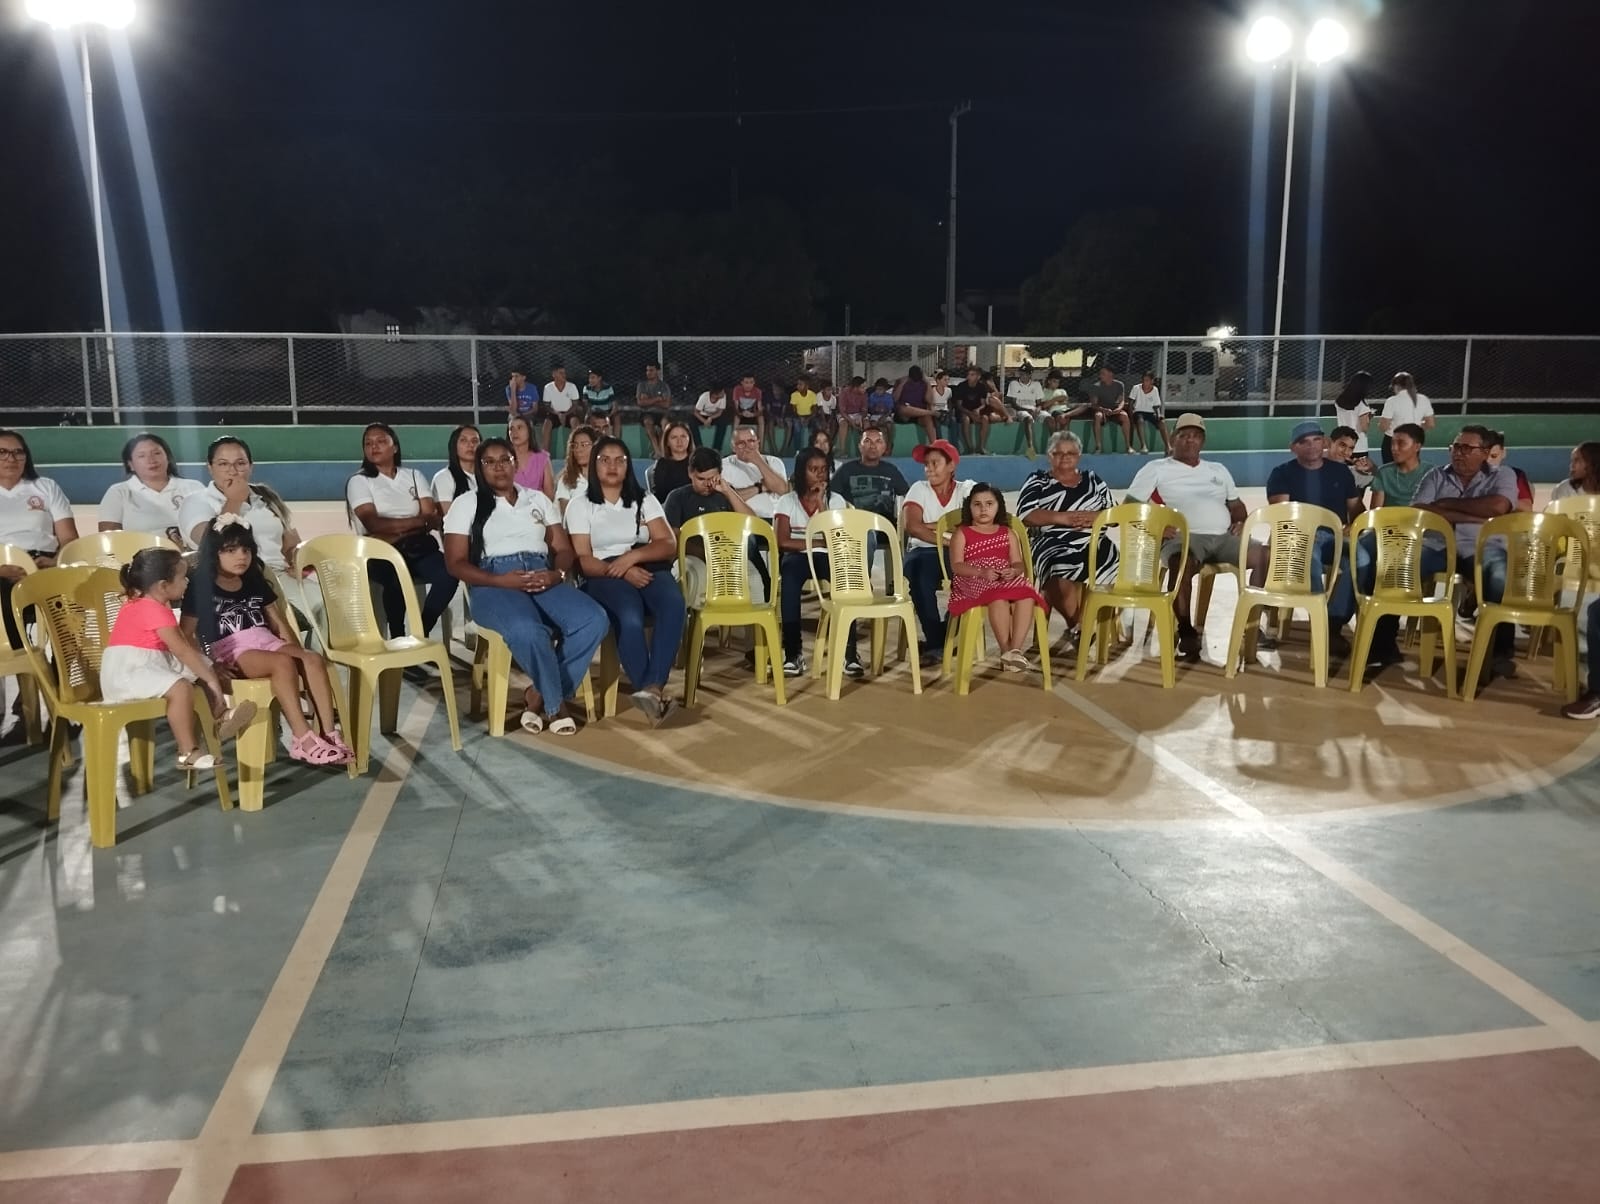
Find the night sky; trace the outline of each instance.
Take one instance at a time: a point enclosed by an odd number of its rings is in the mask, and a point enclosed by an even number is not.
[[[745,314],[835,333],[851,303],[854,327],[911,330],[940,324],[949,106],[970,98],[975,110],[962,121],[960,288],[1014,294],[1086,213],[1149,207],[1196,267],[1181,296],[1149,312],[1197,330],[1217,321],[1249,326],[1249,186],[1254,78],[1236,48],[1249,5],[1195,0],[756,4],[509,4],[399,0],[145,0],[129,40],[167,218],[182,326],[191,329],[331,329],[339,312],[436,304],[540,307],[591,333],[730,333]],[[1579,0],[1363,0],[1343,10],[1359,19],[1362,52],[1331,79],[1318,325],[1322,330],[1588,332],[1597,329],[1594,132],[1600,91],[1583,57],[1600,22]],[[0,330],[86,329],[98,323],[99,306],[87,196],[51,36],[10,0],[0,27],[0,223]],[[163,320],[111,58],[97,34],[93,61],[107,186],[135,329],[159,329]],[[655,271],[691,272],[689,255],[762,258],[775,260],[707,290],[778,293],[789,264],[818,264],[815,293],[782,306],[615,302]],[[1285,331],[1304,329],[1312,82],[1302,80]],[[1287,91],[1282,71],[1275,84],[1262,295],[1269,323]],[[1126,248],[1127,273],[1142,273],[1136,246]]]

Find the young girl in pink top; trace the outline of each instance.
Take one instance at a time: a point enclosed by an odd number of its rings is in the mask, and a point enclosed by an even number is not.
[[[100,664],[101,698],[108,703],[163,698],[167,701],[167,718],[179,748],[179,768],[201,770],[214,767],[214,757],[200,751],[195,736],[193,688],[197,682],[206,693],[218,725],[218,739],[230,739],[251,722],[257,707],[249,699],[230,708],[215,668],[181,632],[173,609],[187,589],[187,566],[180,553],[169,549],[141,549],[119,573],[128,600],[118,610]]]
[[[1044,604],[1042,597],[1026,579],[1027,567],[1017,535],[1011,530],[1003,496],[993,486],[981,482],[973,486],[963,505],[962,523],[953,534],[948,548],[952,580],[948,611],[952,618],[979,605],[987,609],[989,624],[1001,649],[1000,666],[1008,672],[1022,672],[1031,667],[1023,646],[1032,638],[1033,606]]]

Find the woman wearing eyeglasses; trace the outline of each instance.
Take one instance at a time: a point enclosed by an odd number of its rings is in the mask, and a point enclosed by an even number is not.
[[[70,503],[56,481],[39,476],[25,438],[17,431],[0,428],[0,544],[9,544],[28,553],[38,568],[54,566],[56,553],[61,546],[79,537]],[[11,648],[21,647],[22,642],[9,603],[12,588],[26,573],[20,566],[0,566],[0,611],[6,636]]]

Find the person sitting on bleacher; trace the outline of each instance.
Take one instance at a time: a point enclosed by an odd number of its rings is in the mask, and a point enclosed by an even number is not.
[[[827,455],[818,448],[803,448],[796,456],[792,491],[778,498],[773,522],[780,552],[780,613],[784,657],[783,672],[791,678],[805,674],[809,666],[801,651],[801,596],[804,585],[813,579],[808,554],[815,564],[817,577],[829,580],[830,568],[826,550],[809,551],[805,533],[812,517],[825,510],[846,508],[845,498],[829,489]],[[864,673],[856,648],[856,624],[850,624],[843,674],[856,679]]]
[[[1206,420],[1194,412],[1179,415],[1172,435],[1170,456],[1143,464],[1128,488],[1127,501],[1162,504],[1181,513],[1189,527],[1188,554],[1181,567],[1178,563],[1179,541],[1171,536],[1163,543],[1160,554],[1173,573],[1180,574],[1174,609],[1177,619],[1179,652],[1192,662],[1199,660],[1203,641],[1191,621],[1191,587],[1202,566],[1238,565],[1241,553],[1240,538],[1247,512],[1230,471],[1220,463],[1200,459],[1206,440]]]
[[[502,636],[515,662],[531,679],[520,724],[526,731],[571,735],[577,730],[576,720],[561,714],[563,702],[575,693],[609,625],[602,606],[568,582],[575,563],[574,551],[557,515],[555,503],[540,490],[516,486],[515,452],[507,441],[493,438],[479,444],[476,467],[478,488],[444,517],[444,549],[450,572],[467,586],[475,623]]]

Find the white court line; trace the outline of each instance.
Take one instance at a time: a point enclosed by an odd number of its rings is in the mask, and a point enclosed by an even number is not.
[[[440,700],[426,692],[413,703],[400,726],[400,739],[394,742],[311,907],[300,932],[197,1138],[189,1146],[181,1174],[169,1200],[178,1204],[215,1204],[224,1198],[283,1059],[342,926],[378,838],[415,759],[415,750]]]
[[[1540,1052],[1569,1047],[1569,1042],[1547,1025],[1466,1034],[1328,1045],[1194,1058],[878,1086],[727,1097],[413,1124],[252,1135],[240,1142],[240,1163],[266,1163],[418,1152],[463,1150],[760,1124],[812,1121],[1134,1092]],[[185,1165],[196,1142],[161,1142],[41,1150],[0,1155],[0,1181],[91,1172],[160,1169]]]
[[[1130,744],[1155,763],[1184,776],[1188,783],[1207,795],[1221,809],[1243,821],[1419,941],[1438,952],[1495,991],[1563,1036],[1563,1044],[1575,1045],[1600,1060],[1600,1030],[1565,1006],[1314,845],[1308,836],[1263,813],[1216,780],[1083,697],[1057,689],[1056,693],[1080,712]]]

